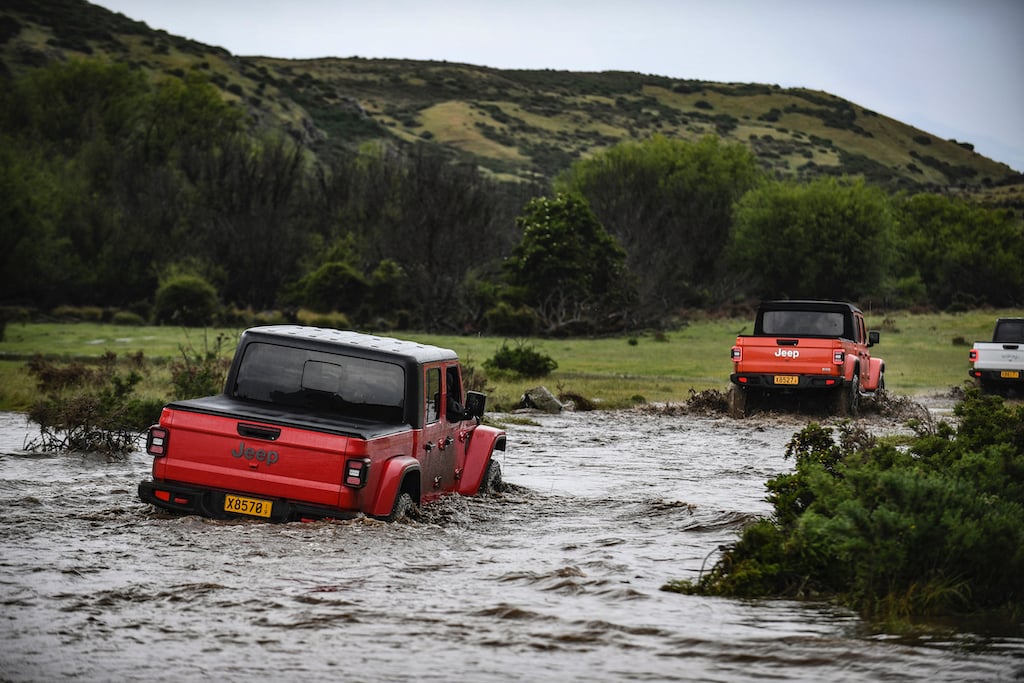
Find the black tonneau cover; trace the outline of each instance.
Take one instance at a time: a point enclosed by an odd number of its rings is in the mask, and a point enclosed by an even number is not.
[[[166,407],[172,410],[208,414],[245,422],[249,421],[296,428],[364,439],[370,439],[408,431],[412,428],[407,424],[393,424],[361,419],[345,415],[286,410],[279,406],[272,404],[239,400],[220,393],[220,395],[172,402]]]

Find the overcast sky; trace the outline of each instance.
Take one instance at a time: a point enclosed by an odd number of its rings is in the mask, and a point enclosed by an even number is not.
[[[546,69],[581,71],[623,70],[680,78],[726,82],[774,84],[825,91],[943,138],[972,143],[978,152],[1024,173],[1024,0],[444,0],[98,0],[97,4],[176,35],[224,48],[237,55],[303,58],[355,56],[460,62],[506,69]]]

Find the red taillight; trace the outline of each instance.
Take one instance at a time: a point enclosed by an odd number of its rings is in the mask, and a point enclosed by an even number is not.
[[[739,376],[736,378],[738,383],[743,384],[747,384],[748,382],[748,378],[744,376]]]
[[[978,358],[978,354],[977,350],[970,350],[969,353],[969,361],[973,363],[974,362],[976,362]]]
[[[835,350],[833,356],[833,360],[834,364],[839,365],[844,364],[845,360],[845,352],[841,350]]]
[[[741,347],[735,346],[731,350],[731,360],[734,362],[741,362],[742,358],[742,351]]]
[[[153,490],[153,495],[157,498],[166,502],[170,502],[170,492],[158,489]]]
[[[158,426],[150,427],[147,437],[146,448],[147,453],[155,457],[160,457],[166,455],[169,438],[169,430]]]
[[[363,458],[359,459],[348,459],[345,464],[344,484],[349,487],[358,488],[365,486],[367,480],[371,462],[369,458]]]

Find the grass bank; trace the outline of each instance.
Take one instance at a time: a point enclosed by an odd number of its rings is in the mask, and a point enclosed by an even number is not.
[[[673,331],[604,338],[548,339],[506,339],[498,337],[437,335],[404,332],[393,335],[454,349],[467,364],[478,368],[504,344],[524,343],[553,358],[559,367],[544,379],[488,378],[489,408],[496,410],[513,408],[524,390],[542,383],[556,393],[573,393],[597,402],[602,407],[622,407],[641,402],[684,402],[692,390],[727,389],[730,369],[729,351],[737,334],[751,331],[753,321],[745,319],[698,318]],[[191,329],[149,326],[134,327],[95,323],[9,323],[0,346],[0,410],[26,410],[34,398],[34,386],[25,369],[25,360],[37,353],[65,359],[96,359],[111,351],[121,357],[141,352],[153,362],[153,371],[141,389],[150,396],[166,395],[170,388],[167,361],[180,356],[182,347],[200,351],[215,348],[218,336],[223,335],[222,353],[230,357],[241,329]],[[872,351],[886,360],[888,391],[911,396],[944,391],[967,380],[967,353],[972,341],[989,338],[997,316],[1024,316],[1021,310],[980,310],[958,313],[868,312],[868,326],[882,331],[881,343]]]

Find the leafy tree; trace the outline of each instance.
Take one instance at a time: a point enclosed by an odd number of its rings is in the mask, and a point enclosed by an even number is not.
[[[919,194],[899,202],[897,206],[897,257],[894,268],[894,277],[904,282],[920,282],[929,300],[940,307],[988,305],[997,306],[1017,306],[1024,302],[1024,223],[1009,211],[978,206],[963,200],[931,194]]]
[[[742,144],[725,144],[713,135],[694,143],[657,135],[641,143],[627,142],[578,162],[557,180],[556,187],[564,191],[577,192],[587,199],[596,217],[627,251],[627,266],[637,277],[641,310],[656,316],[681,305],[703,305],[718,297],[712,293],[719,278],[718,265],[732,225],[732,205],[749,189],[755,186],[761,177],[755,156]]]
[[[730,267],[751,277],[756,294],[765,297],[822,298],[855,300],[879,291],[888,268],[893,226],[891,203],[882,190],[869,186],[862,180],[843,180],[828,178],[804,184],[773,182],[751,191],[738,202],[735,223],[726,259]]]
[[[501,257],[512,248],[515,206],[521,206],[520,193],[530,191],[518,186],[504,186],[482,177],[475,168],[456,165],[419,147],[408,158],[388,148],[366,148],[357,156],[332,159],[317,171],[307,204],[315,241],[333,245],[340,239],[351,239],[356,255],[352,265],[370,278],[374,285],[372,303],[379,317],[394,317],[398,301],[409,323],[428,329],[460,330],[480,324],[483,314],[473,288],[481,273],[495,273]]]
[[[633,285],[627,274],[624,251],[600,224],[581,196],[558,193],[555,197],[539,197],[529,201],[516,223],[523,229],[523,237],[505,264],[507,282],[515,293],[513,297],[537,310],[548,334],[576,329],[603,329],[608,323],[608,316],[622,317],[624,307],[633,296]]]

